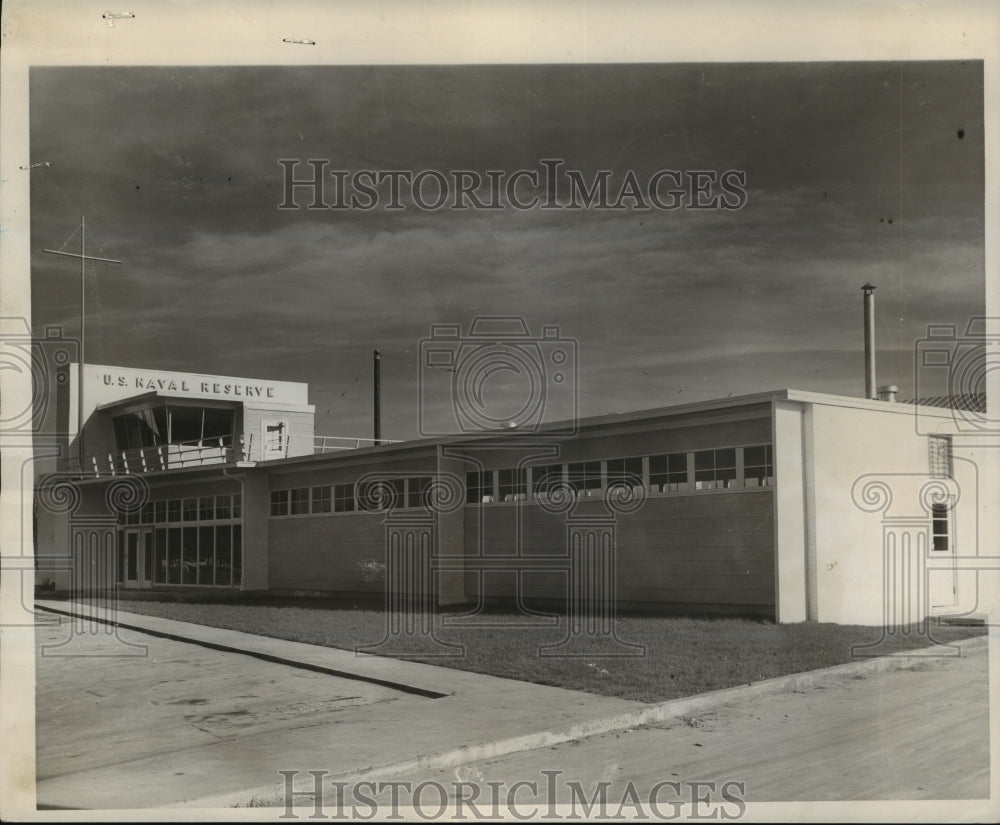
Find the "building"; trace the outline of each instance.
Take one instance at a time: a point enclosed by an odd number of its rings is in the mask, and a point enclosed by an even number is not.
[[[901,625],[932,615],[957,616],[980,612],[978,462],[960,449],[962,422],[952,409],[836,396],[788,389],[581,420],[575,428],[497,431],[393,443],[315,436],[306,384],[85,365],[82,404],[71,364],[56,407],[67,424],[58,471],[41,479],[36,495],[38,582],[66,591],[116,587],[153,590],[236,589],[284,594],[369,595],[444,605],[516,604],[527,610],[550,604],[603,604],[602,610],[629,609],[716,615],[754,615],[778,620]]]

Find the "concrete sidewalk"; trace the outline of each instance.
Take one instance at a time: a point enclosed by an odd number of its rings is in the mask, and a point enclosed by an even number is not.
[[[278,771],[324,770],[332,778],[383,777],[451,767],[658,722],[701,710],[915,664],[928,668],[927,658],[875,659],[655,705],[611,698],[440,667],[267,638],[233,631],[120,612],[118,634],[75,637],[72,658],[42,654],[37,674],[39,803],[47,806],[97,808],[154,807],[183,804],[209,807],[256,803],[280,804],[283,780]],[[113,657],[123,642],[148,646],[148,656]],[[52,645],[66,635],[66,628],[39,629],[39,640]],[[67,611],[67,603],[36,602],[45,611]],[[986,645],[985,637],[964,641],[966,650]]]
[[[119,612],[119,634],[81,635],[62,648],[53,647],[67,636],[70,627],[38,629],[39,643],[51,646],[39,657],[37,675],[38,803],[53,807],[113,808],[156,807],[196,800],[227,805],[245,803],[282,786],[278,770],[325,770],[335,775],[385,767],[520,736],[530,745],[540,730],[586,725],[647,706],[639,703],[456,670],[268,638],[232,631]],[[302,691],[288,687],[308,678],[309,694],[327,693],[328,707],[295,707],[305,701]],[[352,679],[260,659],[259,654],[351,675]],[[131,651],[123,643],[148,647],[146,656],[114,656]],[[66,612],[67,604],[39,602],[36,608]],[[407,688],[446,694],[441,698],[427,698]],[[263,701],[264,689],[282,694]]]

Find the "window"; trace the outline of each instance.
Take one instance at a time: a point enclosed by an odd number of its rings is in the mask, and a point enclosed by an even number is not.
[[[686,490],[688,486],[687,467],[687,453],[674,453],[652,456],[649,460],[649,480],[651,492],[677,492]]]
[[[771,445],[760,445],[758,446],[750,446],[743,448],[744,466],[744,487],[773,486],[773,449]]]
[[[146,409],[122,415],[116,416],[112,419],[116,448],[120,451],[145,448],[155,446],[165,442],[167,434],[166,426],[165,409],[161,407],[157,409]]]
[[[231,525],[217,525],[215,531],[214,584],[219,585],[231,585],[231,575],[232,553],[231,549],[232,529]]]
[[[232,586],[241,586],[243,582],[242,575],[242,530],[241,525],[235,524],[232,528]]]
[[[200,526],[198,530],[198,567],[197,580],[200,585],[214,585],[214,569],[215,565],[214,556],[215,552],[214,539],[215,532],[213,526]]]
[[[367,482],[358,491],[358,509],[365,511],[378,511],[398,508],[405,504],[403,479],[386,479]]]
[[[932,547],[933,551],[942,552],[946,552],[950,550],[949,522],[949,505],[942,503],[936,503],[932,505]]]
[[[237,519],[241,518],[242,493],[235,493],[232,498],[232,518]]]
[[[126,533],[118,533],[118,555],[116,567],[116,581],[121,584],[124,580],[124,572],[126,564]]]
[[[194,443],[201,439],[203,410],[198,407],[175,406],[168,409],[169,419],[169,441],[174,444],[189,442]]]
[[[532,474],[533,482],[533,488],[535,495],[545,494],[551,489],[559,485],[563,482],[563,467],[560,463],[551,465],[545,465],[533,468]]]
[[[154,504],[154,517],[155,521],[161,523],[166,521],[167,505],[167,501],[156,501]]]
[[[200,499],[199,506],[199,520],[213,520],[215,517],[214,497],[204,497]]]
[[[185,526],[182,530],[181,563],[181,584],[197,584],[198,562],[198,528]]]
[[[599,461],[569,463],[568,468],[568,480],[578,495],[587,495],[600,490],[602,486],[601,465]]]
[[[526,499],[527,475],[525,468],[517,468],[515,469],[502,469],[498,471],[498,500],[507,502]]]
[[[183,521],[196,521],[198,518],[198,508],[199,500],[195,498],[183,499]]]
[[[928,436],[929,454],[929,473],[934,478],[948,478],[953,477],[952,441],[950,436]]]
[[[232,513],[230,496],[227,495],[223,496],[217,496],[215,501],[216,519],[227,519],[231,518],[231,511]]]
[[[332,511],[331,488],[328,486],[314,487],[311,490],[311,513],[328,513]]]
[[[181,520],[181,501],[178,499],[172,499],[167,502],[167,521],[172,522],[177,522]]]
[[[289,490],[271,491],[271,516],[281,516],[288,515],[289,511]]]
[[[301,515],[308,514],[309,510],[309,488],[298,488],[290,490],[290,515]]]
[[[353,512],[355,509],[354,486],[352,483],[334,485],[334,512]]]
[[[607,460],[607,484],[609,488],[613,486],[623,486],[631,489],[642,485],[642,457],[637,457],[613,459]]]
[[[167,530],[167,584],[179,584],[181,581],[181,569],[182,565],[181,548],[181,538],[182,528],[176,527],[172,527]]]
[[[167,530],[164,528],[159,528],[154,531],[154,544],[155,572],[154,579],[157,584],[165,584],[167,580],[167,546],[166,542]]]
[[[699,451],[694,453],[695,473],[695,490],[718,489],[723,489],[735,487],[736,479],[736,448],[726,448],[713,450]]]
[[[494,501],[494,486],[493,472],[489,470],[480,471],[466,472],[466,503],[490,503]]]
[[[408,489],[406,506],[412,508],[427,506],[430,503],[426,501],[426,494],[431,485],[432,480],[429,476],[408,479]]]
[[[230,409],[223,409],[203,408],[202,439],[211,439],[217,442],[219,438],[226,437],[227,439],[232,436],[235,430],[234,421],[235,411]]]
[[[391,495],[384,503],[384,507],[393,509],[400,508],[405,506],[405,481],[402,479],[391,479],[388,483],[392,491]]]

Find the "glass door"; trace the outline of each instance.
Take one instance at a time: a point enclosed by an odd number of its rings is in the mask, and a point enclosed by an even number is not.
[[[140,569],[141,573],[141,586],[144,588],[150,588],[152,583],[153,561],[153,535],[152,530],[142,530],[142,553]]]
[[[139,530],[127,530],[125,534],[125,558],[124,583],[126,587],[138,587],[139,581]]]

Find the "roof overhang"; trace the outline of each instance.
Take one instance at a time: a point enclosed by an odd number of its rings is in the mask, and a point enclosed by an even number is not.
[[[224,409],[236,409],[242,406],[244,402],[233,400],[198,398],[159,391],[152,391],[98,405],[95,411],[109,411],[121,413],[128,413],[163,405],[168,403],[175,406],[200,407],[208,407]]]

